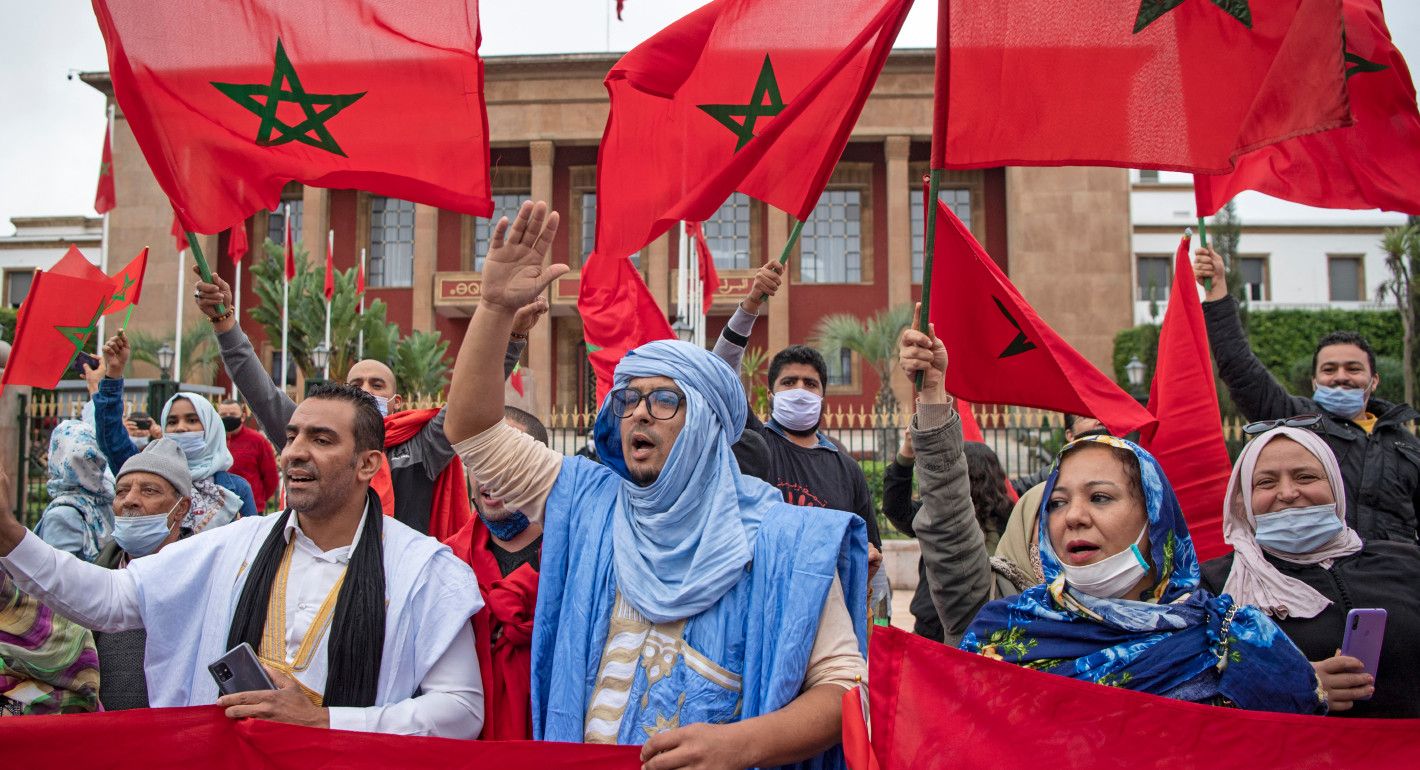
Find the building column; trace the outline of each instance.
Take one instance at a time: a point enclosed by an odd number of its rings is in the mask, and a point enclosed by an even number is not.
[[[885,141],[886,183],[888,307],[897,307],[912,301],[911,228],[909,207],[911,182],[908,178],[908,163],[911,138],[904,136],[890,136]],[[895,366],[892,376],[892,388],[899,404],[907,410],[913,402],[912,385]]]
[[[433,308],[434,274],[437,266],[438,208],[423,204],[416,204],[415,210],[413,268],[412,273],[412,327],[417,330],[430,331],[434,330],[434,312]]]
[[[304,184],[302,194],[302,238],[308,252],[308,258],[314,262],[324,263],[327,234],[330,228],[329,193],[326,189]]]
[[[544,421],[548,421],[550,417],[554,384],[554,365],[553,320],[549,314],[530,331],[527,350],[529,366],[533,375],[534,393],[537,416]],[[551,202],[553,198],[553,176],[555,153],[554,142],[547,140],[536,140],[529,143],[531,172],[531,199]],[[553,257],[550,250],[546,262],[550,263]]]
[[[760,311],[768,313],[768,349],[767,353],[771,356],[791,344],[789,324],[790,320],[789,303],[792,282],[791,276],[798,270],[791,257],[779,290]],[[765,230],[767,238],[768,252],[767,258],[780,254],[789,236],[790,226],[790,215],[766,204],[765,209]]]
[[[671,236],[669,231],[650,243],[645,250],[646,268],[646,279],[649,291],[657,306],[665,312],[670,308],[669,253]],[[681,301],[677,296],[676,301]]]

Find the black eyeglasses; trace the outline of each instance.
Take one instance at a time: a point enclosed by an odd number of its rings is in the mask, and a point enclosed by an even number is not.
[[[1279,419],[1258,421],[1247,424],[1242,429],[1244,434],[1248,436],[1255,436],[1278,427],[1309,428],[1318,424],[1322,416],[1318,414],[1304,414],[1291,417]]]
[[[644,399],[651,417],[658,420],[668,420],[675,416],[684,400],[683,394],[668,388],[656,388],[645,394],[628,386],[611,392],[610,397],[610,409],[616,418],[625,418],[634,412],[638,404]]]

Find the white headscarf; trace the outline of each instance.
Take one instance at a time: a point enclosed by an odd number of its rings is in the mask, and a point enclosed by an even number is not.
[[[1240,603],[1254,605],[1270,615],[1280,618],[1310,618],[1316,616],[1333,602],[1300,580],[1284,575],[1268,562],[1255,539],[1255,530],[1251,522],[1254,470],[1261,451],[1272,440],[1281,437],[1293,440],[1313,454],[1324,468],[1336,502],[1336,512],[1343,524],[1341,532],[1317,550],[1307,554],[1283,554],[1272,551],[1273,555],[1296,564],[1330,566],[1335,559],[1354,554],[1361,550],[1363,543],[1355,531],[1345,525],[1346,498],[1340,469],[1330,448],[1312,431],[1288,427],[1278,427],[1260,435],[1247,444],[1234,467],[1229,483],[1223,522],[1224,539],[1235,549],[1234,561],[1223,591]]]

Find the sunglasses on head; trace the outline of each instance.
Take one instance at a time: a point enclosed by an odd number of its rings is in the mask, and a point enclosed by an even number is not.
[[[1243,426],[1243,433],[1248,436],[1255,436],[1278,427],[1309,428],[1318,424],[1322,416],[1318,414],[1304,414],[1291,417],[1271,420],[1256,421]]]
[[[632,414],[642,400],[646,401],[649,414],[653,419],[666,420],[673,418],[680,408],[684,398],[679,392],[668,388],[656,388],[644,394],[628,386],[611,392],[610,397],[610,408],[613,415],[618,418],[624,418]]]

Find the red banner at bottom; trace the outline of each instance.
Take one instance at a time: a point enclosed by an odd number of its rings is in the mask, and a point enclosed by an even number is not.
[[[872,746],[882,770],[946,768],[1049,768],[1053,770],[1161,767],[1225,769],[1358,767],[1379,770],[1420,767],[1420,720],[1392,720],[1286,715],[1193,704],[1043,673],[967,653],[891,628],[874,628],[870,648]]]
[[[32,767],[101,767],[107,769],[160,770],[167,768],[215,770],[251,770],[258,767],[279,770],[310,770],[317,767],[368,768],[484,768],[495,767],[576,770],[641,767],[638,746],[601,746],[523,741],[485,742],[339,731],[252,720],[233,721],[224,716],[220,707],[202,707],[138,710],[92,714],[0,719],[0,766],[7,768]]]

